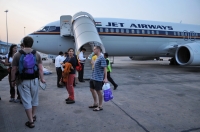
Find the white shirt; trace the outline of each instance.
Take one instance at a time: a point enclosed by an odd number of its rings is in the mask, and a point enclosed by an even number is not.
[[[10,63],[12,63],[13,59],[11,56],[8,61]],[[6,54],[6,58],[8,59],[8,54]]]
[[[55,67],[61,67],[61,64],[59,63],[63,62],[63,56],[59,55],[55,58]]]
[[[86,57],[85,59],[82,51],[79,53],[79,57],[80,63],[85,63]]]

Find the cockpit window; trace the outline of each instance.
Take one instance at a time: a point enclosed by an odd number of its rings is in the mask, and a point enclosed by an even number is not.
[[[56,27],[54,26],[50,26],[49,30],[47,31],[52,31],[56,30]]]
[[[42,30],[42,31],[47,32],[49,28],[49,26],[45,26]]]
[[[46,32],[49,30],[49,26],[44,26],[46,27],[42,27],[37,31],[41,31]]]

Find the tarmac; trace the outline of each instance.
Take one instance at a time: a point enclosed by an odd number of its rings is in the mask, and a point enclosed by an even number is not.
[[[21,103],[9,103],[9,92],[8,77],[4,78],[0,83],[0,95],[2,99],[0,102],[0,132],[80,132],[200,132],[200,80],[200,67],[190,66],[186,67],[178,66],[169,66],[169,61],[165,57],[163,61],[156,61],[152,60],[146,61],[133,61],[126,57],[115,57],[113,68],[112,77],[119,86],[116,90],[112,90],[114,97],[113,101],[105,102],[104,101],[103,110],[96,112],[88,108],[88,106],[93,104],[93,100],[89,88],[89,81],[77,84],[75,88],[75,104],[66,104],[65,100],[68,96],[66,88],[56,88],[56,72],[54,66],[51,60],[43,61],[45,67],[54,73],[50,75],[45,75],[45,79],[47,82],[47,86],[46,90],[39,89],[39,105],[36,114],[38,120],[34,123],[36,127],[31,129],[25,126],[25,122],[28,120],[23,107]]]

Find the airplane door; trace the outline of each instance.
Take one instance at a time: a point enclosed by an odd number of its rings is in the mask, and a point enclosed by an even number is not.
[[[60,36],[63,36],[61,37],[66,36],[71,36],[71,22],[72,16],[68,15],[64,15],[60,17]]]

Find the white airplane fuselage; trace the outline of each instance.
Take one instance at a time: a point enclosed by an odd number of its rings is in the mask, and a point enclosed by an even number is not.
[[[200,25],[193,25],[176,23],[162,22],[151,21],[137,20],[126,19],[108,18],[95,18],[96,26],[99,35],[107,53],[112,56],[146,56],[169,57],[175,57],[176,48],[182,45],[185,45],[189,43],[200,43]],[[65,52],[69,48],[75,48],[74,41],[73,37],[60,37],[60,21],[55,21],[44,26],[44,28],[29,35],[33,37],[34,41],[33,48],[41,52],[49,54],[58,54],[59,50]],[[55,29],[49,31],[45,30],[49,28]],[[43,29],[46,27],[44,31]]]

